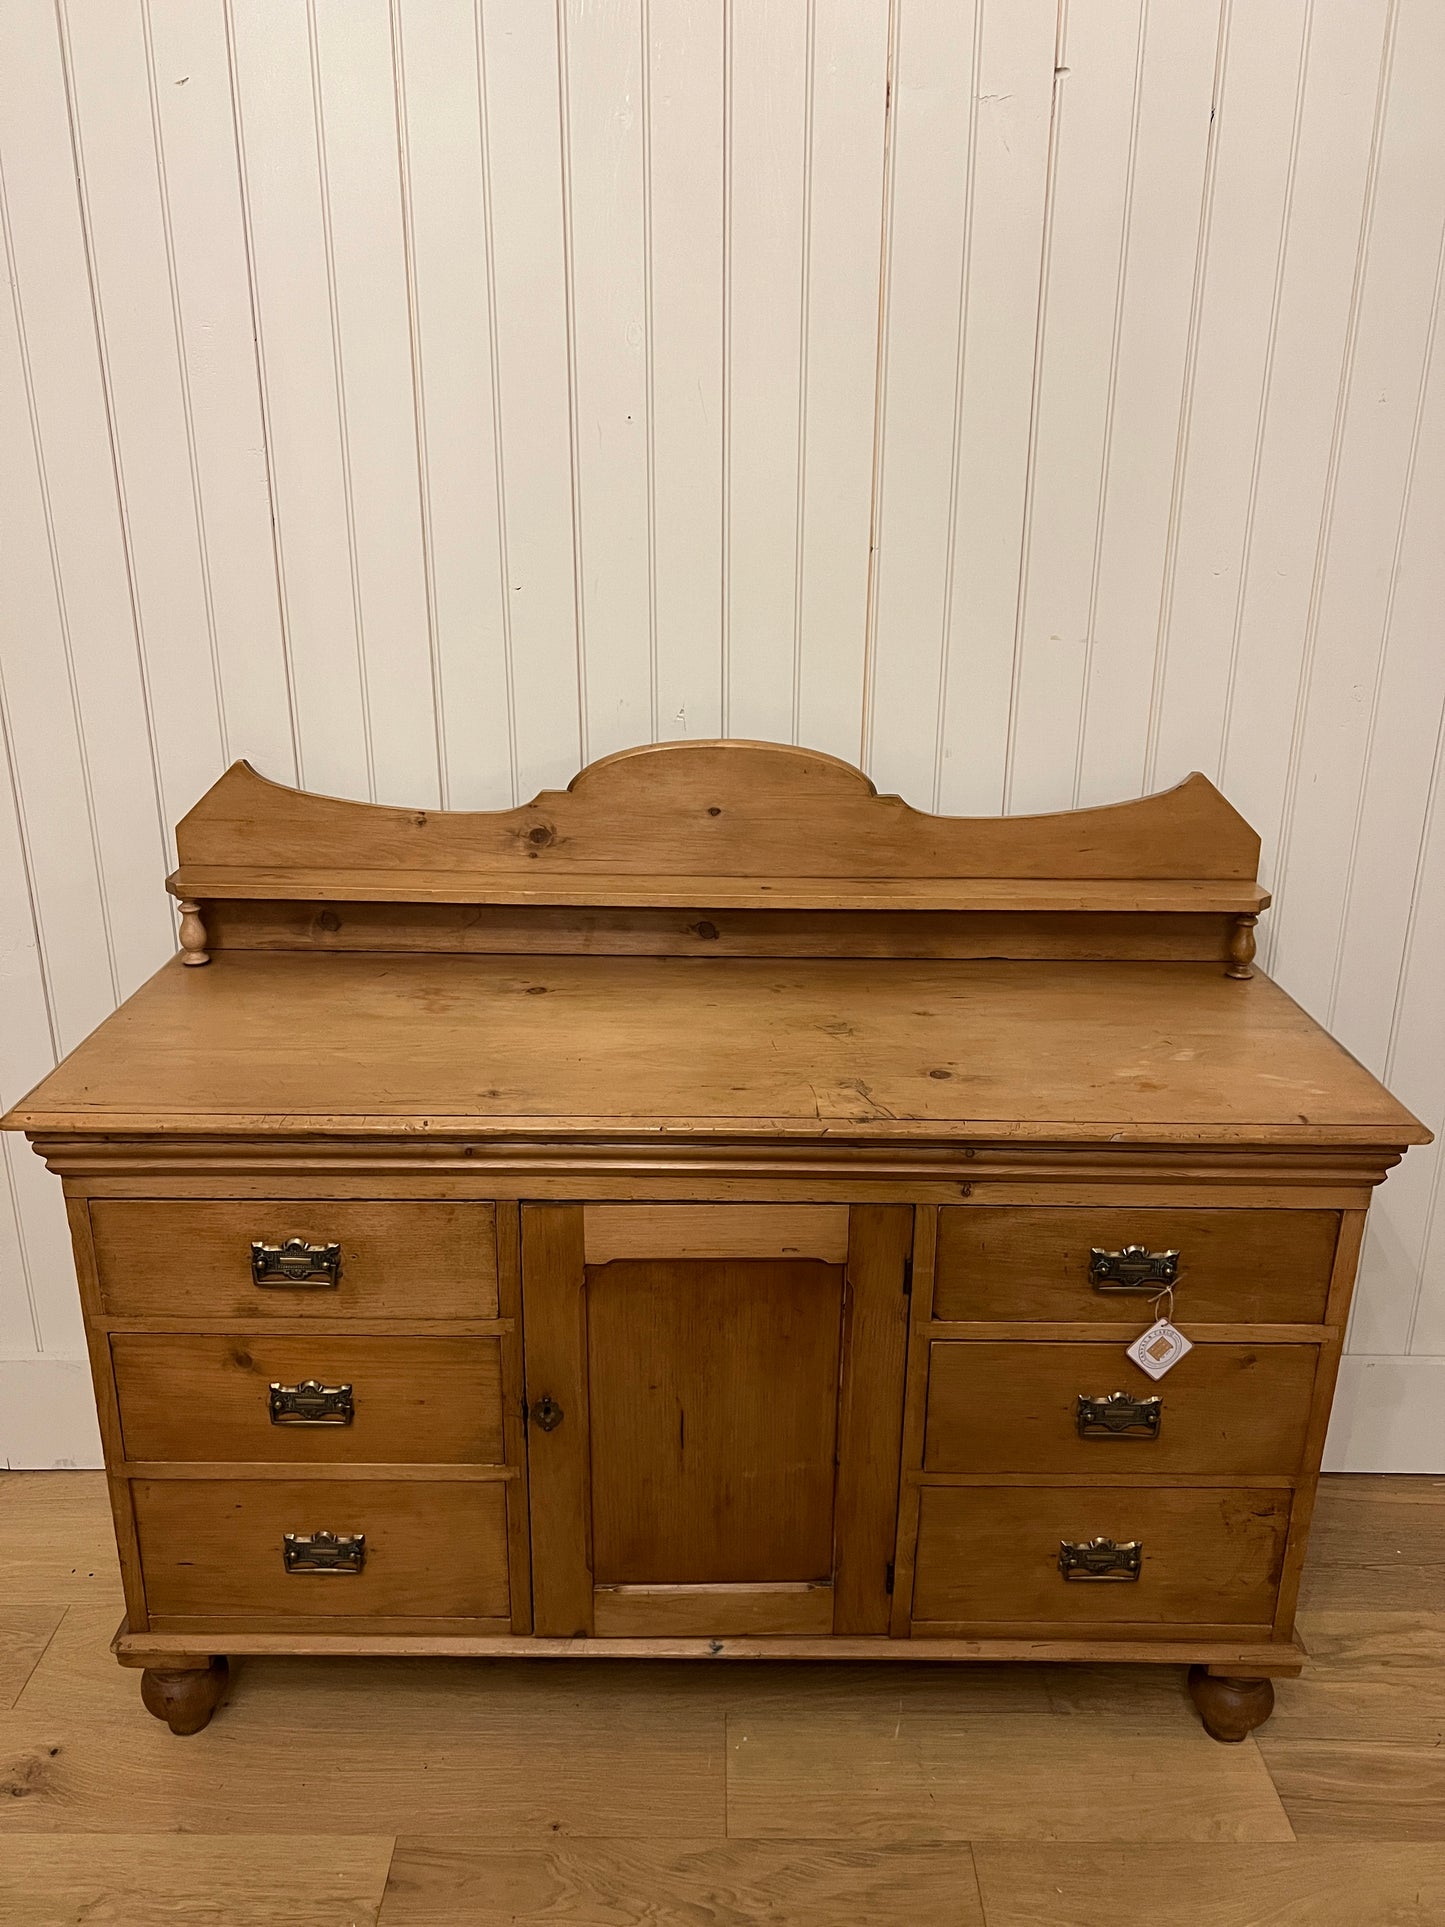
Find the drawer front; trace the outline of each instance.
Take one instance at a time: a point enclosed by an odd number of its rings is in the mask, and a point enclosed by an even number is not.
[[[313,1616],[504,1617],[509,1611],[504,1482],[228,1480],[137,1480],[132,1486],[148,1610],[154,1615],[242,1616],[249,1614]],[[288,1532],[308,1538],[322,1531],[363,1540],[360,1570],[287,1570],[285,1538]]]
[[[1113,1290],[1114,1279],[1094,1280],[1092,1251],[1122,1255],[1132,1245],[1156,1256],[1178,1251],[1175,1315],[1178,1322],[1319,1323],[1323,1318],[1339,1223],[1338,1213],[1312,1210],[1207,1210],[962,1206],[940,1211],[934,1313],[938,1319],[1140,1322],[1160,1285],[1145,1278],[1137,1289]],[[1133,1271],[1154,1267],[1126,1259],[1114,1268],[1129,1282]]]
[[[1141,1627],[1196,1624],[1265,1625],[1272,1621],[1288,1522],[1290,1495],[1282,1490],[1057,1486],[923,1488],[921,1501],[912,1614],[915,1632],[927,1635],[928,1623],[1005,1625],[1011,1622],[1082,1629],[1113,1625]],[[1063,1577],[1060,1568],[1061,1542],[1080,1546],[1099,1539],[1140,1545],[1138,1578]]]
[[[1315,1346],[1199,1344],[1158,1383],[1151,1383],[1114,1343],[981,1342],[943,1341],[931,1346],[924,1465],[929,1472],[1070,1473],[1193,1473],[1238,1476],[1293,1474],[1303,1457],[1317,1358]],[[1125,1393],[1124,1404],[1105,1405],[1115,1392]]]
[[[503,1459],[500,1341],[492,1338],[283,1336],[263,1331],[242,1336],[116,1335],[112,1347],[126,1455],[134,1461],[243,1461],[305,1465],[311,1463],[500,1463]]]
[[[256,1200],[203,1201],[97,1200],[90,1214],[102,1300],[111,1315],[263,1320],[359,1316],[407,1318],[497,1316],[495,1209],[490,1203],[435,1201]],[[286,1273],[301,1268],[284,1249],[292,1238],[316,1251],[316,1277],[296,1279]],[[265,1248],[259,1262],[268,1274],[257,1282],[253,1243]],[[340,1247],[328,1263],[328,1247]]]

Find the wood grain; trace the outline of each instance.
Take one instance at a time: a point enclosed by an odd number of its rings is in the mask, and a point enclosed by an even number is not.
[[[1165,1921],[1176,1915],[1199,1927],[1363,1927],[1429,1927],[1445,1913],[1445,1847],[1321,1841],[1311,1838],[1296,1844],[1208,1846],[1173,1844],[1165,1857],[1145,1845],[1057,1847],[981,1844],[974,1855],[989,1927],[1094,1927],[1101,1894],[1126,1892],[1141,1918]]]
[[[682,908],[616,907],[522,903],[517,905],[338,901],[291,902],[266,898],[213,899],[206,908],[211,949],[427,952],[490,954],[926,957],[1225,960],[1235,918],[1203,907],[1212,891],[1195,885],[1187,896],[1200,909],[1115,911],[1068,910],[724,909],[717,904]],[[732,882],[725,894],[740,894]]]
[[[1297,1629],[1310,1657],[1300,1678],[1280,1685],[1270,1731],[1275,1737],[1445,1745],[1445,1612],[1327,1610],[1300,1614]]]
[[[847,1263],[842,1382],[839,1398],[835,1533],[835,1630],[840,1634],[884,1633],[889,1627],[893,1586],[909,1311],[915,1213],[907,1206],[858,1206],[852,1209]]]
[[[476,880],[526,875],[534,889],[544,876],[619,871],[659,880],[676,875],[788,876],[857,878],[941,877],[1203,878],[1253,880],[1260,840],[1207,779],[1197,773],[1161,795],[1091,811],[1030,818],[962,819],[930,816],[876,790],[862,772],[832,756],[775,744],[732,740],[647,745],[602,759],[581,771],[564,791],[548,791],[513,811],[458,813],[367,806],[294,790],[266,780],[245,763],[234,764],[177,825],[176,893],[207,896],[240,893],[203,888],[201,880],[217,870],[355,869],[471,872]]]
[[[110,1314],[237,1317],[258,1322],[279,1319],[345,1320],[349,1316],[493,1318],[497,1312],[495,1212],[487,1203],[321,1200],[96,1201],[90,1209],[103,1302]],[[251,1241],[278,1243],[295,1234],[314,1244],[341,1243],[340,1277],[335,1287],[258,1286],[251,1277]]]
[[[1423,1127],[1266,978],[1231,984],[1211,964],[898,962],[666,958],[506,958],[235,953],[200,971],[167,965],[7,1116],[8,1127],[32,1130],[382,1134],[404,1131],[481,1138],[501,1132],[624,1135],[639,1124],[767,1137],[825,1134],[976,1142],[1245,1143],[1382,1147],[1422,1141]]]
[[[833,1573],[833,1509],[843,1285],[841,1268],[809,1259],[615,1262],[586,1272],[594,1573],[597,1583],[721,1584],[748,1581],[823,1581]]]
[[[1116,1487],[925,1488],[922,1493],[913,1610],[915,1633],[931,1622],[1050,1621],[1076,1628],[1213,1621],[1265,1626],[1271,1621],[1289,1511],[1289,1494],[1267,1489],[1227,1491]],[[1063,1580],[1058,1567],[1060,1541],[1086,1541],[1096,1536],[1143,1543],[1141,1578],[1119,1583]]]
[[[583,1212],[585,1261],[589,1266],[605,1264],[615,1259],[698,1259],[811,1258],[835,1265],[848,1256],[849,1214],[847,1206],[833,1205],[586,1205]]]
[[[224,1920],[226,1927],[272,1927],[280,1895],[291,1894],[290,1907],[303,1909],[307,1927],[370,1927],[377,1920],[393,1848],[389,1836],[305,1834],[282,1837],[261,1833],[226,1837],[138,1833],[12,1836],[0,1843],[0,1913],[11,1927],[69,1927],[75,1922],[123,1921],[126,1927],[196,1927]]]
[[[1208,1473],[1215,1476],[1294,1472],[1302,1461],[1317,1356],[1315,1347],[1199,1344],[1156,1385],[1112,1344],[945,1343],[932,1345],[924,1466],[929,1472],[1124,1474]],[[1080,1436],[1076,1417],[1079,1395],[1106,1396],[1114,1391],[1161,1400],[1158,1436],[1132,1434]]]
[[[503,1463],[504,1458],[499,1339],[397,1336],[353,1338],[330,1331],[300,1337],[259,1332],[238,1336],[117,1336],[110,1341],[119,1391],[126,1455],[132,1460],[247,1460],[299,1466],[340,1460],[361,1463],[414,1462]],[[305,1379],[353,1386],[354,1418],[348,1425],[274,1425],[269,1414],[269,1386],[274,1382],[293,1387]]]
[[[764,1636],[826,1637],[834,1632],[834,1587],[828,1582],[743,1583],[731,1584],[632,1585],[600,1584],[594,1589],[594,1632],[598,1638],[623,1638]]]
[[[140,1479],[133,1488],[148,1604],[152,1615],[201,1614],[212,1616],[327,1614],[362,1620],[369,1615],[496,1615],[509,1613],[504,1494],[499,1484],[332,1481],[202,1481]],[[365,1566],[358,1574],[287,1572],[282,1561],[284,1533],[308,1534],[320,1530],[365,1534]]]
[[[528,1451],[534,1628],[538,1635],[579,1636],[592,1631],[593,1592],[587,1308],[582,1209],[578,1206],[527,1205],[520,1211],[521,1265],[525,1296],[525,1374],[528,1405],[550,1397],[563,1411],[562,1423],[551,1433],[529,1427]]]
[[[1270,1738],[1266,1727],[1258,1737],[1261,1754],[1297,1836],[1367,1841],[1420,1841],[1439,1846],[1445,1833],[1445,1758],[1439,1743],[1419,1744],[1341,1739]]]
[[[60,1624],[66,1608],[60,1604],[19,1605],[7,1602],[0,1610],[0,1710],[13,1706]]]
[[[1180,1252],[1173,1316],[1186,1332],[1193,1320],[1317,1324],[1323,1320],[1339,1223],[1337,1213],[1316,1211],[1256,1211],[1162,1210],[1143,1204],[1138,1209],[1056,1210],[1008,1206],[947,1209],[940,1216],[935,1315],[941,1319],[1044,1319],[1109,1322],[1136,1319],[1140,1331],[1152,1320],[1151,1295],[1097,1292],[1090,1277],[1090,1249],[1117,1250],[1140,1243],[1154,1253]]]
[[[700,1927],[748,1927],[761,1920],[787,1921],[789,1927],[889,1927],[905,1918],[945,1921],[952,1927],[985,1927],[968,1852],[954,1844],[713,1842],[562,1840],[510,1848],[446,1837],[407,1837],[396,1842],[379,1927],[520,1927],[532,1921],[558,1927],[651,1927],[659,1919]]]
[[[1112,1760],[1107,1797],[1103,1799],[1095,1748],[1078,1745],[1053,1717],[1016,1713],[1005,1719],[959,1713],[944,1701],[843,1708],[800,1722],[793,1707],[760,1706],[728,1716],[728,1831],[732,1839],[963,1841],[1113,1840],[1147,1842],[1157,1853],[1164,1844],[1191,1841],[1288,1842],[1293,1835],[1258,1754],[1251,1748],[1224,1749],[1182,1722],[1170,1729],[1118,1729],[1128,1765]]]

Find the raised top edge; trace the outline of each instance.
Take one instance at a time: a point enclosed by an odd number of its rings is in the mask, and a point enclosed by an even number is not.
[[[177,895],[219,896],[233,880],[240,894],[295,895],[297,878],[332,869],[390,878],[451,876],[482,901],[490,882],[544,902],[550,887],[591,877],[787,879],[794,883],[1025,879],[1253,882],[1260,839],[1206,777],[1196,772],[1166,792],[1116,804],[1035,816],[968,818],[929,814],[877,789],[861,770],[826,753],[776,744],[725,740],[649,745],[613,754],[585,767],[568,785],[508,810],[466,812],[400,808],[317,795],[273,782],[242,761],[233,765],[178,824],[179,866],[169,884]],[[660,901],[676,900],[675,883],[659,885]]]

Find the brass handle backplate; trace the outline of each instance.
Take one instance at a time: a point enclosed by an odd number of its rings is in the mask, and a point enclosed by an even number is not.
[[[1094,1247],[1090,1252],[1089,1275],[1095,1290],[1104,1293],[1130,1292],[1155,1294],[1176,1283],[1181,1255],[1177,1249],[1156,1253],[1142,1245],[1128,1244],[1116,1252]]]
[[[560,1425],[564,1416],[563,1409],[549,1396],[544,1396],[531,1407],[530,1415],[533,1422],[545,1432],[550,1433]]]
[[[251,1243],[251,1262],[253,1283],[265,1287],[333,1288],[339,1283],[341,1252],[340,1243],[310,1244],[298,1236],[293,1236],[276,1245],[257,1240]]]
[[[1097,1537],[1085,1542],[1061,1542],[1058,1561],[1060,1574],[1065,1581],[1130,1582],[1139,1580],[1142,1566],[1142,1544],[1138,1541],[1119,1543],[1104,1537]]]
[[[345,1574],[362,1572],[365,1561],[365,1534],[338,1534],[325,1529],[307,1535],[286,1532],[283,1545],[283,1562],[287,1573]]]
[[[269,1388],[269,1423],[278,1426],[348,1426],[354,1418],[353,1387],[349,1384],[327,1386],[314,1379],[306,1379],[292,1387],[273,1382]]]
[[[1105,1395],[1095,1396],[1078,1394],[1076,1416],[1077,1431],[1080,1438],[1140,1437],[1153,1439],[1159,1437],[1162,1419],[1162,1396],[1156,1395],[1137,1399],[1126,1392],[1118,1391]]]

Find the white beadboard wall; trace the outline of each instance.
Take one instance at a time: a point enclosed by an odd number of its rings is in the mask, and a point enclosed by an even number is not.
[[[169,826],[233,757],[323,791],[430,806],[504,806],[633,741],[730,733],[810,743],[862,762],[881,786],[943,811],[1039,810],[1136,795],[1204,769],[1260,829],[1276,906],[1262,925],[1265,964],[1439,1132],[1445,1123],[1445,353],[1436,352],[1445,220],[1445,7],[1432,0],[566,0],[6,0],[0,11],[0,210],[9,294],[0,305],[0,721],[0,1100],[12,1103],[170,953]],[[1336,1468],[1445,1470],[1445,1225],[1439,1146],[1411,1153],[1376,1205],[1330,1451]],[[98,1453],[58,1184],[11,1138],[0,1200],[0,1463],[96,1463]]]

